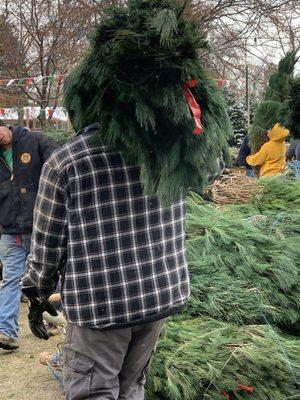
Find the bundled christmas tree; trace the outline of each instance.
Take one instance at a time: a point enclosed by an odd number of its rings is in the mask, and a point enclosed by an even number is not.
[[[112,150],[121,151],[127,163],[141,166],[141,177],[146,194],[156,194],[166,203],[186,194],[189,188],[202,189],[206,183],[208,172],[214,169],[216,161],[222,152],[228,153],[227,142],[232,130],[224,102],[215,83],[204,68],[198,51],[206,47],[206,41],[196,22],[185,20],[184,5],[174,0],[129,0],[126,5],[107,9],[92,37],[89,51],[70,76],[66,85],[65,102],[75,129],[78,130],[92,123],[99,123],[99,129],[95,138]]]

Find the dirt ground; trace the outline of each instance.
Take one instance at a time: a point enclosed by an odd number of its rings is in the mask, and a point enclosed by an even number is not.
[[[58,334],[47,341],[43,341],[36,338],[30,332],[27,321],[27,305],[22,302],[21,307],[20,336],[20,348],[12,352],[0,349],[0,400],[64,400],[60,385],[51,375],[48,367],[40,364],[38,360],[39,353],[45,351],[56,352],[56,344],[63,341],[61,329]]]

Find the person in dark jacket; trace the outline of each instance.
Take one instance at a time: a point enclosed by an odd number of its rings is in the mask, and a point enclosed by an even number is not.
[[[226,166],[225,164],[223,152],[222,152],[219,157],[216,164],[216,168],[215,171],[211,172],[208,177],[208,184],[211,185],[221,176],[224,171]]]
[[[251,150],[249,146],[249,138],[247,134],[244,138],[239,150],[238,157],[238,161],[237,163],[239,167],[243,167],[246,168],[246,175],[250,177],[255,177],[255,174],[251,166],[247,163],[246,158],[251,154]]]
[[[44,165],[36,204],[31,252],[28,258],[27,272],[22,279],[22,291],[30,300],[29,324],[33,333],[41,339],[47,339],[48,335],[42,320],[42,312],[46,310],[54,316],[55,312],[48,300],[62,273],[62,298],[64,311],[68,322],[64,351],[64,385],[67,400],[94,398],[125,399],[143,399],[145,375],[165,318],[181,311],[187,303],[190,291],[188,270],[185,255],[185,234],[184,227],[185,211],[184,200],[180,199],[167,207],[163,207],[156,196],[145,196],[140,178],[140,168],[126,164],[121,154],[110,150],[105,146],[94,143],[93,136],[100,126],[94,124],[81,131],[73,141],[56,151]],[[82,380],[91,378],[91,370],[93,375],[93,384],[87,389]]]
[[[300,161],[300,139],[292,139],[289,146],[288,150],[286,152],[286,157],[287,161],[293,160],[294,159],[298,161]]]
[[[41,169],[46,160],[57,146],[53,140],[40,133],[31,133],[28,129],[21,126],[12,127],[0,126],[0,224],[2,235],[0,241],[0,258],[3,264],[3,280],[0,290],[0,347],[6,350],[12,350],[18,348],[18,321],[21,292],[19,286],[20,278],[25,268],[25,261],[29,252],[33,218],[33,211],[39,184]]]

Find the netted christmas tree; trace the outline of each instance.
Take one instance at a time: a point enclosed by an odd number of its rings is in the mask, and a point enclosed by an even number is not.
[[[227,88],[222,89],[222,93],[226,101],[228,114],[233,127],[233,137],[229,142],[230,146],[236,147],[240,146],[244,138],[247,133],[247,124],[246,111],[245,104],[241,100],[236,97],[236,95]]]
[[[129,0],[126,5],[107,9],[92,37],[89,51],[70,76],[66,85],[65,102],[75,129],[78,130],[92,123],[99,123],[99,129],[95,138],[112,150],[122,152],[126,162],[141,166],[141,177],[146,195],[157,194],[166,204],[185,194],[191,187],[201,191],[207,181],[208,172],[213,169],[217,159],[223,151],[227,152],[227,143],[232,131],[225,104],[217,87],[202,64],[199,51],[208,45],[197,23],[185,19],[185,6],[175,0]],[[200,118],[198,104],[203,116]],[[203,129],[201,134],[200,119]]]

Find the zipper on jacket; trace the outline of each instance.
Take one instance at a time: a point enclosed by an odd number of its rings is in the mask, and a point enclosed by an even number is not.
[[[14,177],[12,169],[11,169],[5,160],[1,157],[0,156],[0,161],[2,161],[9,171],[11,175],[10,180],[12,181]]]

